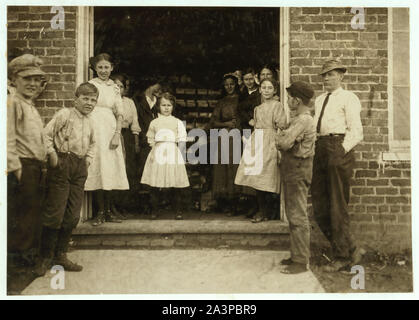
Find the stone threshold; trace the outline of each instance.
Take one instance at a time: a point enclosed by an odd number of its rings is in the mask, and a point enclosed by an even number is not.
[[[162,234],[265,234],[269,235],[280,234],[284,235],[289,234],[289,230],[288,223],[278,220],[274,220],[257,223],[253,223],[248,220],[235,220],[231,221],[215,220],[179,220],[165,219],[159,220],[133,219],[131,220],[126,220],[121,223],[105,223],[99,226],[93,227],[88,221],[80,223],[77,228],[73,231],[73,235],[112,235],[155,234],[153,235]]]

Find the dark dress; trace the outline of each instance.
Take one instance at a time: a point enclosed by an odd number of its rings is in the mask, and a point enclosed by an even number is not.
[[[249,121],[253,118],[254,112],[255,107],[261,104],[261,95],[258,90],[257,90],[248,95],[244,97],[243,95],[243,99],[240,103],[238,109],[238,116],[240,120],[241,128],[242,129],[251,129],[253,132],[253,127],[249,125]]]
[[[157,118],[157,110],[156,105],[150,109],[149,105],[146,98],[144,94],[140,94],[133,97],[137,110],[138,118],[138,122],[140,126],[141,130],[139,137],[140,143],[140,150],[138,158],[139,177],[142,177],[143,172],[146,161],[151,148],[148,143],[146,135],[148,131],[150,123],[153,119]],[[149,189],[142,184],[141,189]]]
[[[218,139],[218,163],[213,165],[213,179],[212,188],[213,196],[216,200],[220,198],[232,200],[238,196],[240,188],[234,184],[234,181],[238,165],[233,163],[233,139],[231,136],[229,139],[229,156],[228,154],[229,164],[221,164],[221,138]],[[230,121],[236,118],[236,127],[240,128],[240,120],[238,119],[237,112],[238,102],[239,98],[237,94],[221,98],[215,108],[209,125],[213,129],[222,129],[222,127],[215,128],[215,121],[224,122]],[[226,126],[225,129],[229,130]]]

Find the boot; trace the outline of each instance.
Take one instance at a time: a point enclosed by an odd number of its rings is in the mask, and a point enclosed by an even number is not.
[[[67,254],[69,243],[72,233],[72,229],[61,228],[59,234],[56,248],[55,255],[53,262],[54,265],[61,265],[65,271],[72,271],[77,272],[82,271],[83,267],[71,261],[67,258]]]
[[[59,253],[54,259],[53,263],[55,264],[53,265],[61,265],[64,269],[65,271],[74,272],[78,272],[82,271],[83,267],[73,262],[67,258],[67,254],[65,253]]]
[[[46,227],[43,227],[41,239],[40,255],[39,259],[37,263],[32,271],[36,276],[40,277],[44,276],[47,271],[51,268],[55,249],[57,243],[59,230]]]

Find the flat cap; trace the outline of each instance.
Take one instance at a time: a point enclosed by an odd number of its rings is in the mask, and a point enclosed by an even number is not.
[[[344,73],[345,73],[347,69],[343,66],[341,62],[335,59],[331,60],[329,60],[325,62],[320,73],[320,75],[324,74],[328,72],[336,69],[340,70]]]
[[[37,75],[45,75],[45,72],[40,69],[40,66],[44,63],[40,58],[35,56],[31,54],[24,54],[14,59],[9,63],[8,67],[10,74],[14,75],[18,75],[22,77]]]
[[[311,85],[306,82],[302,81],[296,81],[291,84],[288,88],[286,88],[290,95],[301,98],[310,99],[314,96],[314,91]]]

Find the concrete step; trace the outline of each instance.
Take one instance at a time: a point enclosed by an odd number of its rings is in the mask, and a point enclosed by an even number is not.
[[[235,220],[231,221],[221,220],[173,220],[169,219],[163,220],[132,219],[126,220],[121,223],[105,223],[94,228],[89,222],[81,223],[73,233],[73,245],[79,249],[107,248],[111,249],[134,248],[148,249],[187,248],[195,249],[200,248],[250,249],[266,249],[285,250],[289,249],[289,231],[288,224],[282,221],[276,220],[257,223],[252,223],[248,220]]]

